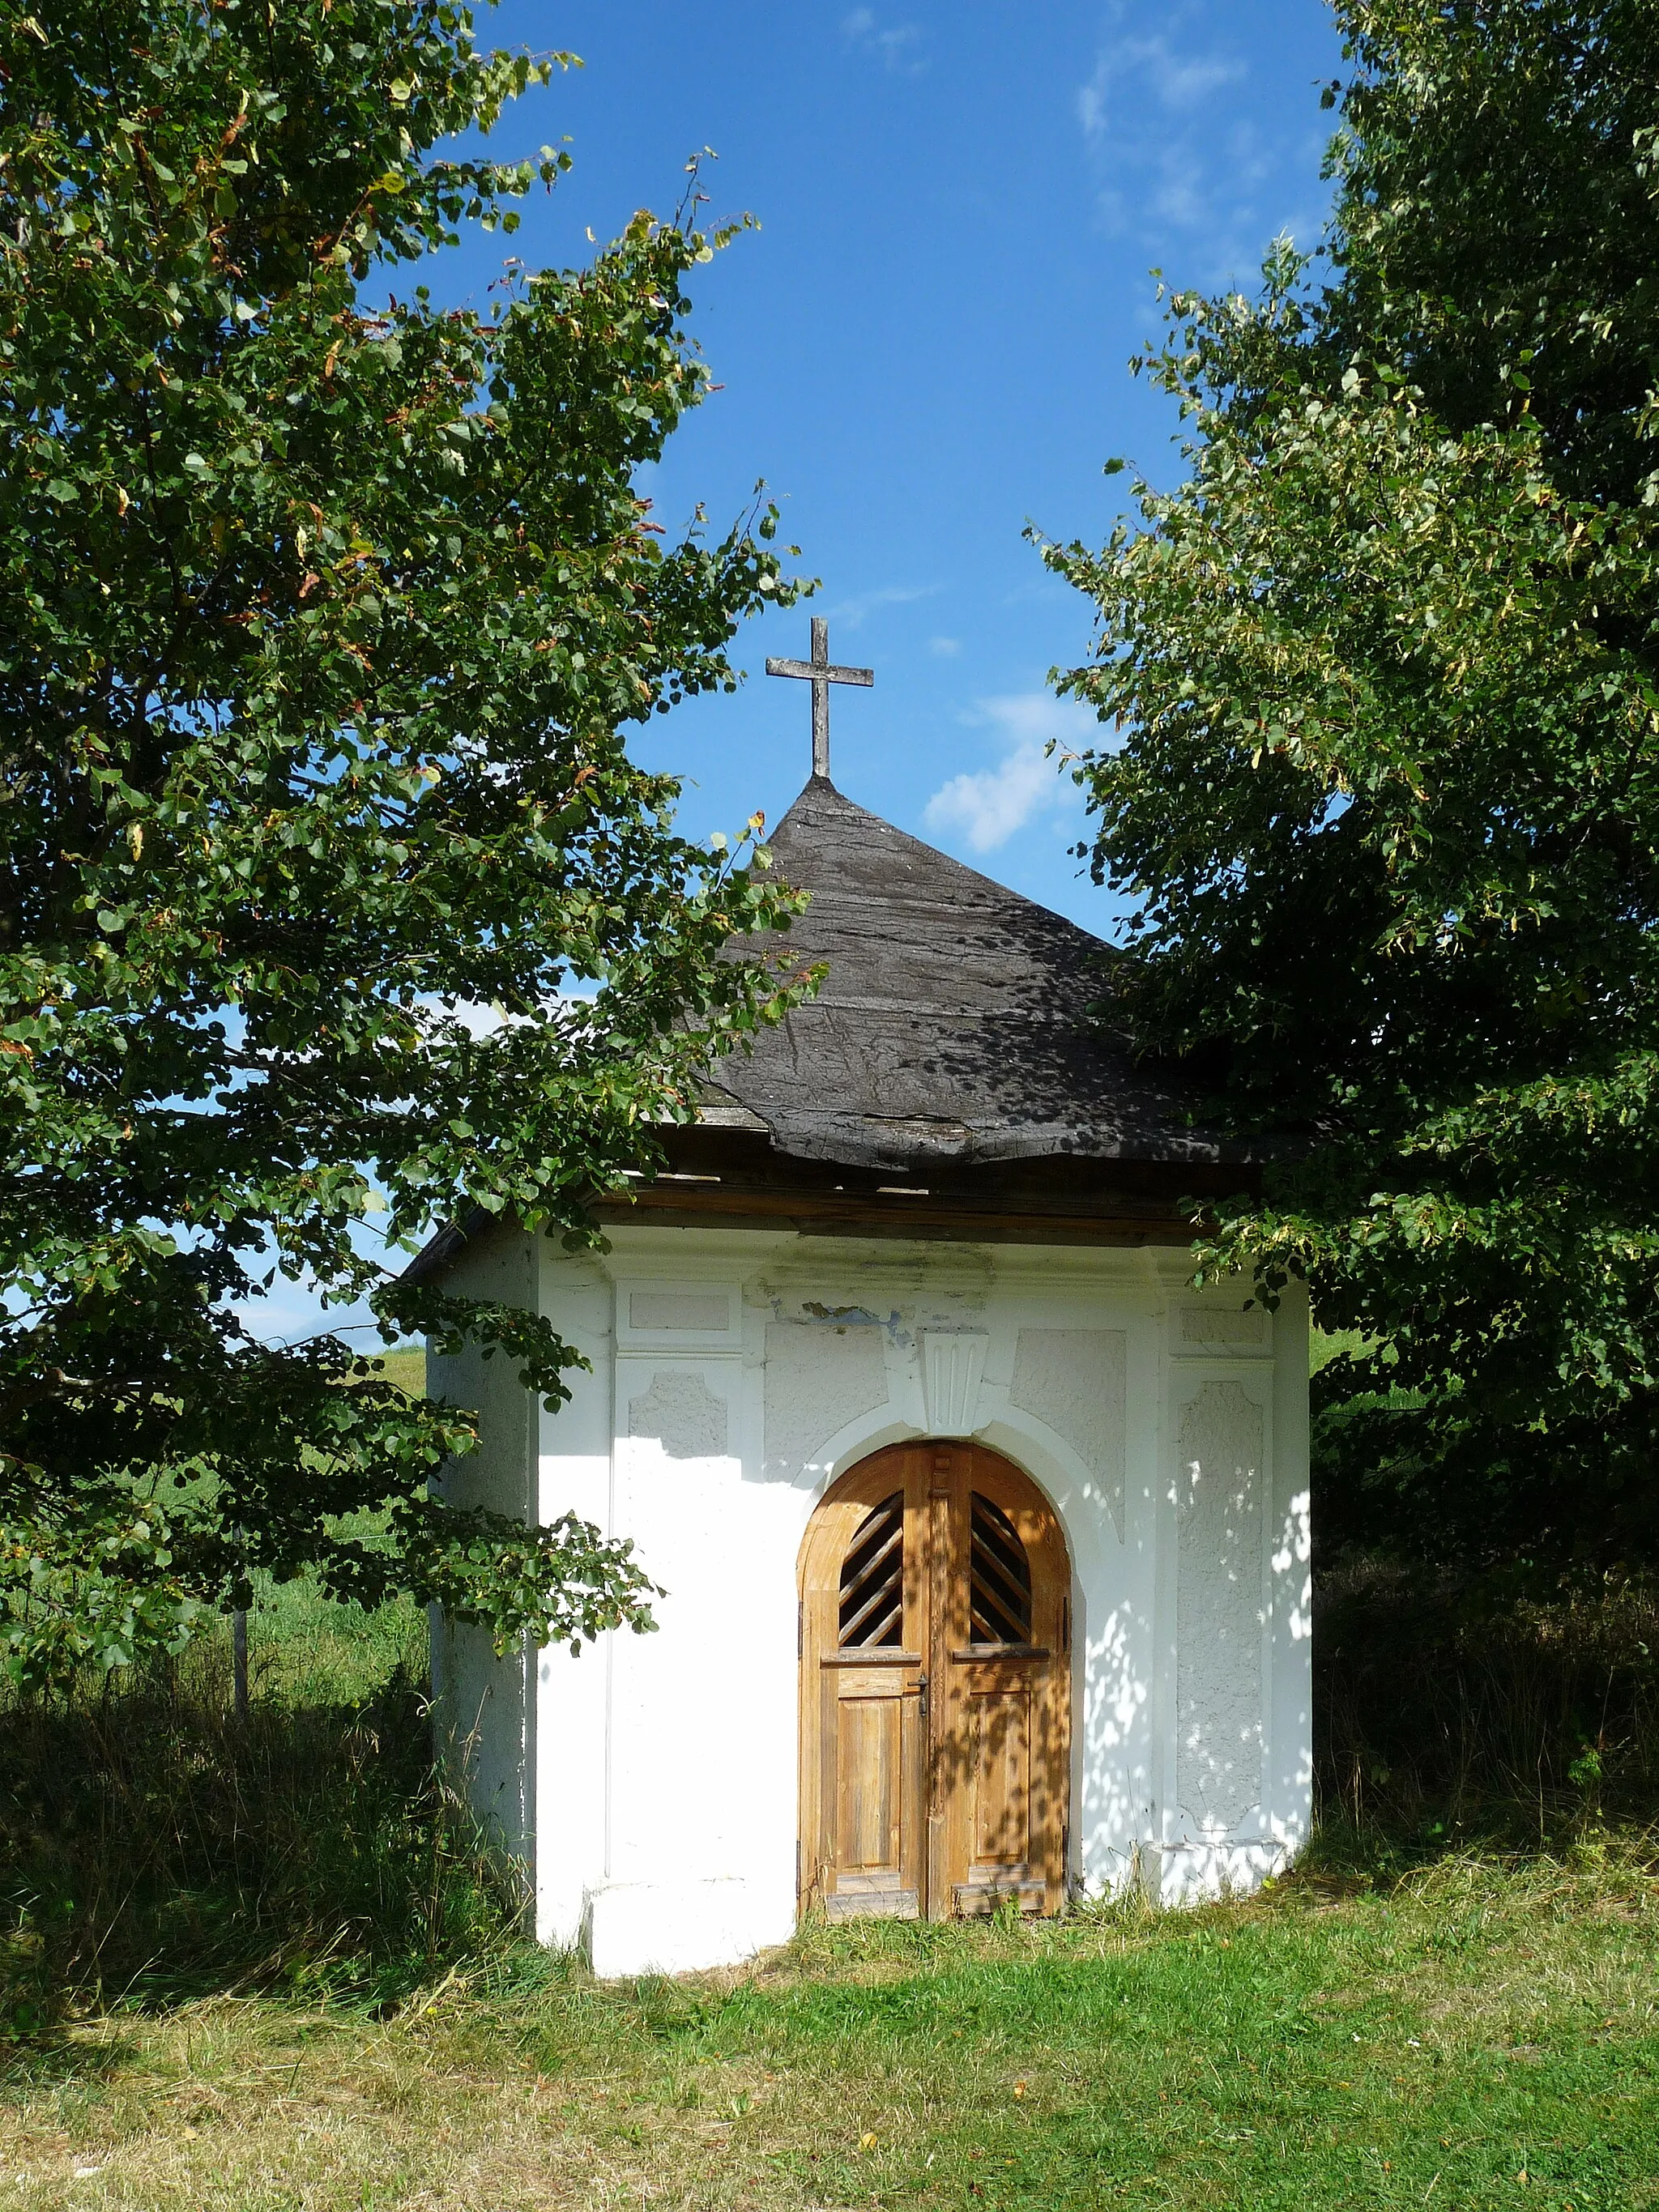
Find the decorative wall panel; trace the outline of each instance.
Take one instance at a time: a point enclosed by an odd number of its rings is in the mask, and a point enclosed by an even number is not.
[[[1178,1431],[1177,1508],[1176,1808],[1211,1831],[1230,1832],[1261,1797],[1262,1736],[1262,1518],[1264,1422],[1261,1410],[1237,1381],[1207,1382],[1182,1412]]]
[[[1011,1404],[1037,1417],[1073,1449],[1099,1484],[1120,1541],[1124,1535],[1126,1335],[1120,1330],[1036,1328],[1019,1330],[1010,1395]]]
[[[716,1333],[727,1330],[729,1324],[729,1296],[725,1291],[695,1292],[634,1290],[629,1296],[629,1322],[632,1329],[640,1331]]]
[[[860,1414],[888,1402],[883,1331],[872,1327],[830,1328],[806,1323],[772,1322],[767,1326],[764,1379],[765,1472],[769,1478],[793,1480],[834,1433]]]
[[[1259,1310],[1250,1311],[1222,1306],[1188,1307],[1182,1313],[1182,1336],[1186,1343],[1232,1343],[1260,1345],[1265,1341],[1265,1315]]]
[[[725,1456],[728,1449],[727,1411],[725,1402],[709,1391],[702,1376],[696,1371],[659,1368],[647,1391],[629,1400],[629,1433],[632,1437],[658,1440],[667,1456],[676,1459],[708,1459]]]

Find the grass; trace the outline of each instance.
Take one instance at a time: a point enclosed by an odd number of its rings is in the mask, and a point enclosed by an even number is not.
[[[1510,1867],[1461,1859],[1378,1889],[1303,1877],[1260,1900],[1176,1915],[1110,1910],[1046,1925],[816,1928],[750,1972],[676,1984],[595,1986],[568,1964],[506,1942],[397,2008],[253,1996],[212,1997],[156,2015],[118,2006],[19,2056],[0,2143],[0,2206],[23,2208],[468,2208],[468,2212],[542,2208],[908,2206],[1063,2212],[1086,2207],[1534,2207],[1602,2212],[1659,2203],[1659,1881],[1638,1858],[1581,1850],[1572,1860]]]
[[[258,1577],[248,1623],[250,1692],[285,1709],[309,1706],[340,1707],[374,1698],[400,1668],[411,1680],[424,1680],[428,1664],[428,1622],[424,1610],[408,1599],[396,1600],[372,1612],[325,1597],[309,1577],[278,1587]],[[210,1633],[191,1661],[191,1675],[204,1683],[218,1669],[229,1680],[230,1646],[228,1626]]]
[[[428,1629],[424,1613],[410,1601],[396,1601],[368,1613],[358,1606],[327,1600],[309,1578],[278,1586],[259,1577],[249,1623],[251,1685],[254,1692],[285,1707],[355,1705],[374,1698],[400,1668],[411,1680],[425,1679]],[[400,1346],[375,1355],[375,1364],[404,1391],[416,1395],[425,1389],[426,1354],[422,1346]],[[214,1639],[209,1648],[229,1665],[228,1631]]]
[[[116,2007],[155,2013],[204,1997],[258,1990],[308,2000],[337,1993],[357,2002],[395,2002],[439,1968],[500,1940],[514,1909],[512,1894],[477,1848],[470,1820],[431,1771],[423,1698],[401,1668],[362,1704],[284,1705],[264,1694],[242,1723],[230,1709],[228,1658],[210,1644],[175,1668],[153,1670],[104,1698],[19,1703],[0,1709],[0,2044],[49,2045],[65,2023]]]
[[[414,1344],[395,1346],[371,1355],[390,1380],[397,1383],[409,1395],[416,1395],[425,1391],[426,1353],[423,1346]]]
[[[1659,1583],[1633,1579],[1594,1594],[1559,1593],[1547,1599],[1484,1578],[1358,1559],[1336,1561],[1317,1574],[1315,1595],[1316,1750],[1324,1822],[1344,1820],[1419,1855],[1476,1835],[1507,1846],[1559,1848],[1596,1823],[1642,1826],[1659,1810]]]

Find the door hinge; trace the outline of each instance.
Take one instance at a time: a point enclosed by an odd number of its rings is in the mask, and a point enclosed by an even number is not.
[[[798,1603],[797,1642],[797,1656],[799,1660],[804,1656],[804,1601]]]

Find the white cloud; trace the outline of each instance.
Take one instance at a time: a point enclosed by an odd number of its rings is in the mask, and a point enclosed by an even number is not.
[[[443,1010],[452,1015],[475,1040],[480,1040],[495,1033],[507,1024],[505,1011],[497,1004],[488,1005],[469,1000],[456,1000],[445,1006]]]
[[[870,7],[859,7],[843,17],[841,27],[845,36],[854,46],[881,60],[884,67],[894,73],[914,75],[921,73],[927,64],[917,53],[923,33],[915,24],[883,25]]]
[[[1039,692],[988,698],[980,702],[972,720],[997,729],[1005,741],[1002,759],[992,769],[964,773],[950,780],[929,799],[923,818],[931,831],[958,834],[972,852],[983,854],[995,851],[1033,820],[1071,814],[1079,804],[1079,794],[1060,760],[1046,750],[1052,742],[1061,754],[1100,743],[1104,734],[1095,715],[1078,702]]]
[[[416,1001],[424,1009],[454,1019],[473,1040],[483,1041],[505,1029],[522,1027],[532,1018],[523,1015],[509,1015],[501,1005],[424,993]],[[550,1008],[558,1004],[572,1005],[592,1000],[599,994],[599,984],[592,979],[578,977],[566,972],[557,990],[544,1003]]]
[[[1053,798],[1059,789],[1054,767],[1039,742],[1029,739],[1015,747],[996,769],[963,775],[950,781],[929,799],[924,817],[930,830],[959,833],[974,853],[988,854],[1003,845]]]
[[[1165,113],[1185,113],[1202,105],[1221,88],[1242,81],[1248,73],[1244,61],[1219,52],[1176,53],[1164,35],[1120,40],[1101,52],[1092,80],[1078,93],[1078,112],[1086,134],[1093,138],[1109,131],[1115,118],[1115,95],[1121,89],[1124,112],[1139,123],[1148,92]]]
[[[851,629],[860,628],[870,614],[884,606],[908,605],[936,594],[942,586],[935,584],[927,586],[882,587],[847,597],[823,609],[823,619],[840,622]]]
[[[1097,176],[1097,212],[1108,230],[1134,240],[1156,261],[1179,257],[1179,280],[1210,285],[1252,278],[1272,238],[1282,233],[1310,240],[1319,223],[1307,220],[1307,149],[1303,139],[1267,131],[1239,112],[1238,89],[1253,74],[1249,60],[1233,44],[1226,13],[1203,0],[1176,5],[1157,35],[1117,38],[1101,48],[1092,76],[1076,93],[1076,111]]]
[[[929,650],[937,656],[945,658],[956,656],[961,649],[960,641],[951,636],[937,635],[929,639]]]

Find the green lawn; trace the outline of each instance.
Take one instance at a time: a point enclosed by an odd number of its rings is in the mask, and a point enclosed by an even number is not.
[[[416,1344],[399,1346],[372,1355],[384,1369],[388,1377],[410,1395],[418,1395],[425,1391],[426,1353],[422,1346]]]
[[[17,2059],[0,2145],[0,2205],[9,2207],[414,2208],[938,2206],[942,2208],[1514,2206],[1606,2212],[1659,2203],[1659,1881],[1587,1853],[1568,1864],[1449,1864],[1375,1894],[1304,1877],[1261,1901],[1181,1914],[1103,1913],[1049,1926],[817,1929],[747,1973],[605,1988],[522,1946],[507,1946],[388,2009],[270,1996],[217,1996],[160,2015],[116,2006]]]

